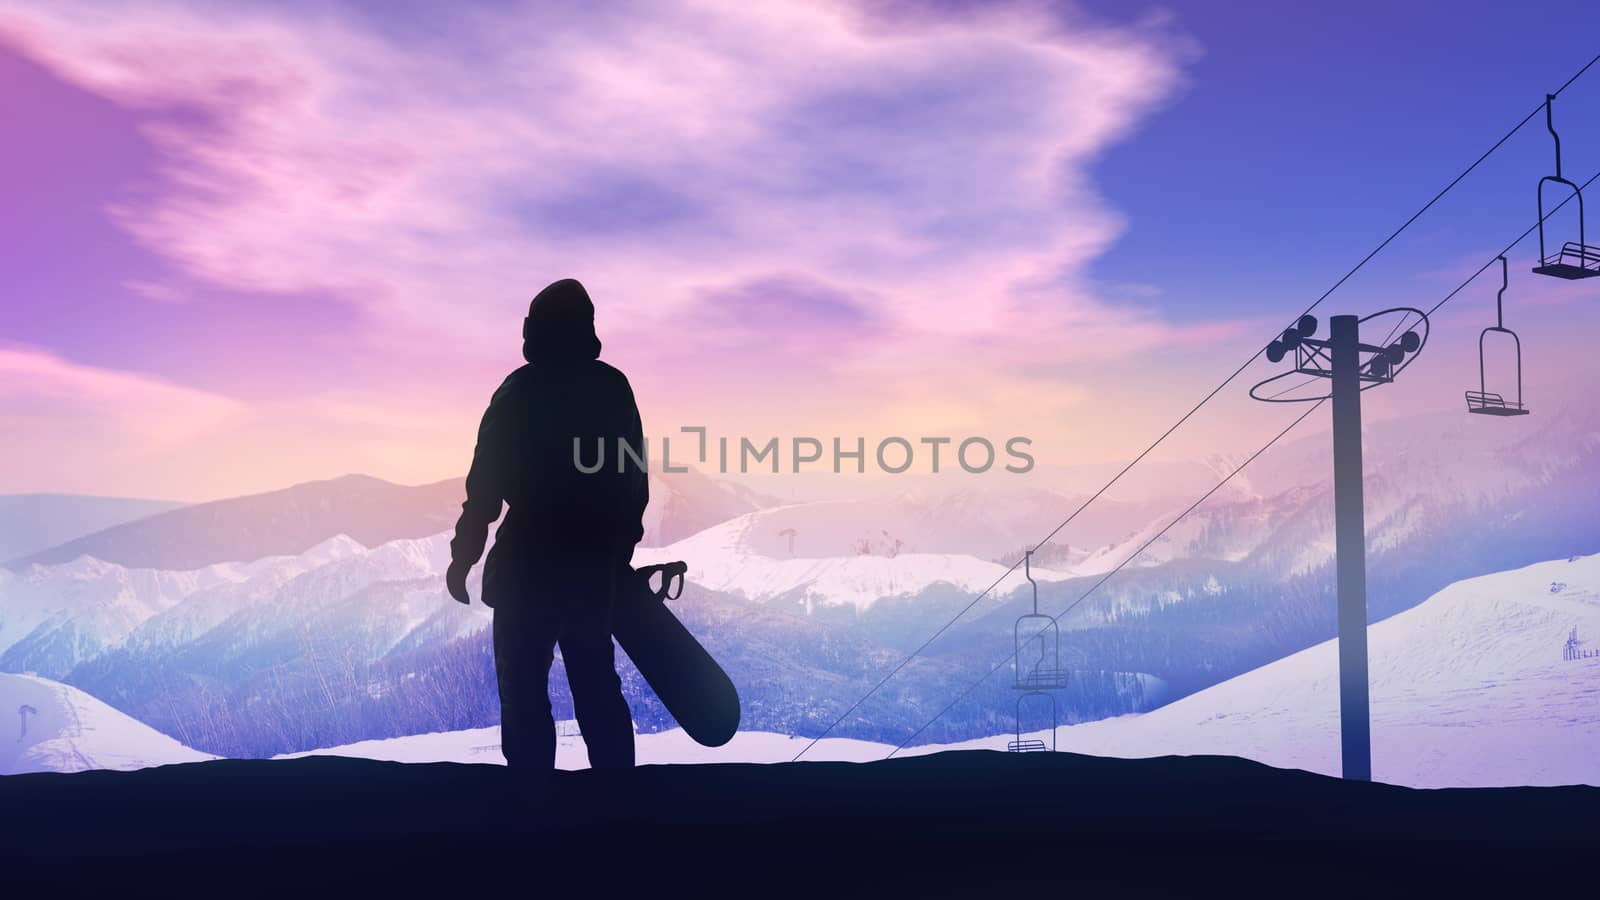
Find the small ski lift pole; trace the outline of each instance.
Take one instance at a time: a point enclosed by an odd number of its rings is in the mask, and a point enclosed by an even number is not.
[[[1508,270],[1506,256],[1498,257],[1502,270],[1502,285],[1497,295],[1497,325],[1485,328],[1481,333],[1479,345],[1480,387],[1478,392],[1467,390],[1465,394],[1469,413],[1504,417],[1526,415],[1531,411],[1522,403],[1522,377],[1520,339],[1514,331],[1504,327],[1503,308],[1503,297],[1508,285]],[[1491,332],[1498,332],[1510,335],[1513,341],[1516,365],[1516,400],[1507,402],[1501,394],[1487,391],[1486,382],[1485,341]]]

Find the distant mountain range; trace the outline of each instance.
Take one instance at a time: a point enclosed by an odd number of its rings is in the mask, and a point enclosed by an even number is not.
[[[0,572],[0,671],[34,672],[81,688],[198,749],[226,755],[268,755],[406,734],[490,726],[497,714],[486,610],[453,605],[442,593],[448,534],[460,486],[402,489],[380,483],[364,496],[406,495],[414,510],[358,537],[333,530],[375,516],[383,503],[334,502],[349,486],[340,480],[222,504],[184,529],[169,525],[179,509],[122,527],[153,553],[184,552],[191,530],[205,547],[207,522],[226,535],[184,561],[223,558],[198,567],[138,567],[65,552],[71,561]],[[654,478],[649,539],[688,535],[635,553],[639,562],[683,557],[692,583],[675,607],[741,685],[748,728],[786,734],[818,734],[1004,571],[1022,547],[1077,504],[1050,492],[913,491],[869,500],[777,504],[707,476]],[[1324,641],[1334,633],[1332,502],[1326,435],[1276,447],[1243,482],[1214,497],[1101,586],[1101,578],[1158,534],[1185,499],[1113,506],[1073,523],[1036,559],[1040,610],[1062,617],[1062,663],[1073,675],[1062,699],[1062,721],[1080,722],[1151,709]],[[1600,512],[1587,489],[1600,469],[1600,413],[1582,400],[1510,422],[1462,415],[1377,423],[1366,430],[1369,614],[1375,622],[1404,611],[1455,580],[1600,550]],[[1031,602],[1027,584],[1016,571],[832,732],[841,737],[899,742],[993,669],[1013,647],[1013,621]],[[919,742],[951,743],[1006,731],[1015,699],[1004,666],[916,737]],[[641,731],[667,730],[673,723],[630,668],[624,680]],[[273,520],[283,534],[254,525],[256,508],[294,510]],[[559,714],[571,714],[560,678],[553,699]],[[367,544],[400,529],[424,534]],[[442,495],[426,503],[409,493],[431,489]],[[262,556],[264,547],[300,549]]]
[[[5,566],[17,572],[33,565],[59,565],[85,556],[129,568],[182,571],[228,562],[248,562],[272,556],[295,556],[342,534],[368,549],[395,540],[423,538],[452,527],[465,495],[463,479],[456,478],[419,486],[403,486],[369,476],[348,475],[333,479],[306,483],[271,492],[184,506],[146,501],[101,500],[97,498],[56,498],[47,503],[25,497],[0,497],[0,520],[7,532],[31,536],[18,544],[38,543],[48,535],[70,534],[71,539],[15,558]],[[693,471],[651,475],[652,502],[646,516],[645,546],[668,543],[776,501]],[[61,524],[40,530],[37,522],[48,514]],[[85,527],[109,516],[117,520],[108,527]]]
[[[1370,629],[1374,775],[1378,781],[1426,788],[1600,784],[1600,720],[1592,713],[1600,674],[1600,555],[1554,560],[1458,582]],[[1230,755],[1327,774],[1339,772],[1338,647],[1329,640],[1149,712],[1065,726],[1055,735],[1060,750],[1104,756]],[[0,772],[73,771],[88,767],[124,768],[187,761],[204,756],[114,710],[76,688],[28,676],[0,675],[0,710],[29,710],[0,730]],[[783,762],[805,749],[809,761],[884,759],[893,743],[830,736],[809,749],[804,738],[751,726],[722,748],[699,747],[677,728],[637,736],[641,764]],[[364,740],[287,755],[335,755],[408,762],[501,763],[499,728],[491,726]],[[572,720],[558,726],[557,766],[571,770],[587,766],[583,740]],[[1001,733],[958,742],[916,745],[899,755],[966,749],[1002,749],[1013,735]],[[1044,720],[1036,715],[1024,724],[1027,736],[1050,741]]]
[[[179,507],[184,504],[169,501],[60,494],[21,494],[0,496],[0,561],[20,559],[82,536]]]
[[[463,496],[460,478],[410,488],[367,476],[349,475],[325,481],[311,482],[276,491],[185,506],[101,530],[11,562],[8,567],[17,571],[31,565],[56,565],[87,556],[133,569],[193,570],[217,563],[296,555],[341,533],[370,548],[392,540],[436,534],[450,525]]]

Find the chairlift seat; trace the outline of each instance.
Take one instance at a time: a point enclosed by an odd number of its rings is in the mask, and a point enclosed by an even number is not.
[[[1069,671],[1061,668],[1036,667],[1026,673],[1019,673],[1013,686],[1014,689],[1032,691],[1066,688],[1068,681]]]
[[[1559,252],[1542,259],[1540,265],[1533,268],[1533,273],[1571,280],[1600,276],[1600,247],[1568,241]]]
[[[1034,739],[1027,740],[1015,741],[1008,742],[1007,752],[1033,752],[1048,751],[1048,746],[1042,740]]]
[[[1465,393],[1469,413],[1496,416],[1517,416],[1530,414],[1530,410],[1521,403],[1506,401],[1499,393],[1467,391]]]

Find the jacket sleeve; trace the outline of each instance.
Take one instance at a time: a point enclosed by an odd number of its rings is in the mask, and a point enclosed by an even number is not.
[[[465,482],[466,496],[450,547],[453,564],[475,565],[483,553],[489,525],[499,518],[507,492],[509,457],[514,413],[510,399],[512,381],[508,378],[495,393],[481,421],[472,463]]]
[[[624,489],[624,538],[629,549],[636,545],[644,536],[643,516],[649,501],[648,473],[646,469],[630,464],[627,468]],[[630,385],[624,376],[622,383],[626,404],[624,431],[626,440],[639,452],[640,457],[644,458],[646,454],[641,417]]]

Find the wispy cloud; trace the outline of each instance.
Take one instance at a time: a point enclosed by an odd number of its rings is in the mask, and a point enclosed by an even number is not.
[[[149,115],[148,131],[162,154],[162,185],[144,202],[115,209],[118,222],[194,280],[234,291],[320,294],[367,310],[378,341],[428,341],[443,355],[471,356],[507,343],[526,298],[553,277],[580,276],[599,300],[602,338],[638,368],[635,381],[674,377],[739,393],[739,360],[785,368],[836,407],[841,383],[863,416],[942,390],[972,418],[1031,363],[1132,354],[1156,344],[1215,337],[1097,297],[1085,270],[1122,227],[1095,191],[1088,167],[1175,91],[1184,50],[1161,30],[1068,25],[1030,5],[889,20],[843,5],[794,1],[450,6],[378,29],[365,14],[174,2],[114,6],[66,1],[0,12],[0,36],[74,83]]]
[[[31,490],[43,484],[59,489],[106,489],[106,475],[121,466],[160,467],[163,455],[180,452],[250,418],[246,408],[220,396],[135,374],[81,365],[34,349],[0,346],[0,432],[5,435],[7,465],[2,490]]]

